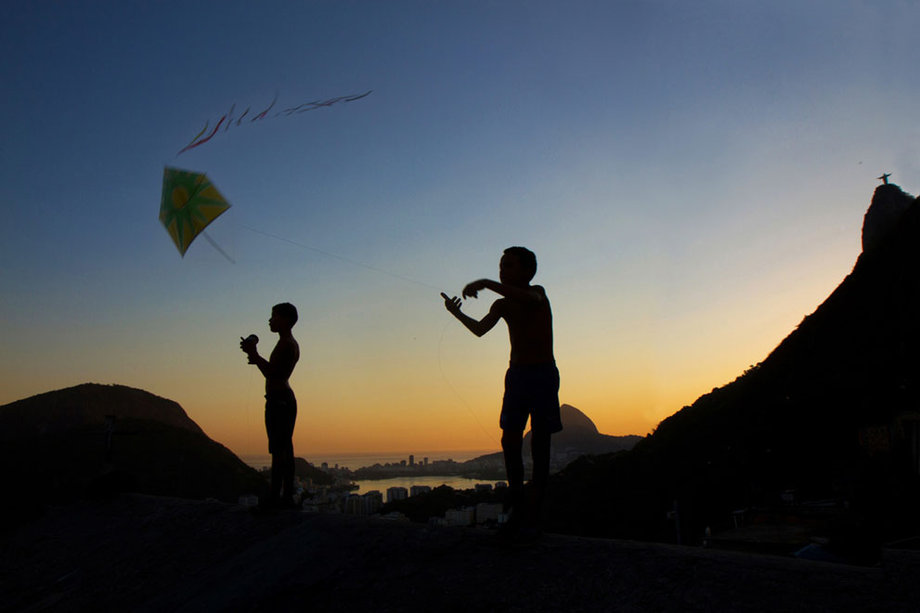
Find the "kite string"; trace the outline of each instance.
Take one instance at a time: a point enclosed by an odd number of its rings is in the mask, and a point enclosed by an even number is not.
[[[438,344],[438,364],[440,373],[443,380],[447,385],[456,397],[472,416],[484,434],[501,449],[501,443],[487,430],[469,404],[461,395],[448,378],[443,368],[442,359],[442,348],[443,342],[447,328],[453,322],[447,321],[443,327],[440,336]]]
[[[444,291],[440,288],[432,285],[401,274],[396,273],[327,251],[286,238],[281,236],[256,229],[246,225],[240,224],[241,227],[254,233],[268,237],[333,258],[346,263],[382,274],[439,292]]]
[[[345,262],[354,266],[363,268],[433,290],[441,292],[440,288],[424,282],[399,274],[395,273],[355,260],[308,245],[277,235],[253,228],[240,223],[240,227],[255,233],[265,236]],[[452,322],[446,321],[441,331],[438,343],[437,355],[439,371],[443,380],[454,395],[472,416],[483,433],[500,448],[500,443],[495,437],[483,424],[470,405],[451,382],[443,368],[443,343],[447,329]]]

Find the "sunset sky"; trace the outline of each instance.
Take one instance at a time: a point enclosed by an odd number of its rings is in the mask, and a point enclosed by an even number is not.
[[[607,434],[647,434],[664,418],[763,359],[849,273],[859,253],[861,221],[882,172],[909,193],[920,191],[920,9],[916,2],[815,1],[449,2],[59,2],[11,0],[0,4],[0,204],[0,404],[85,382],[124,384],[178,401],[207,434],[240,454],[264,453],[262,377],[238,349],[239,336],[257,333],[263,355],[274,345],[267,323],[271,305],[290,300],[301,312],[295,331],[303,354],[291,382],[300,401],[294,451],[306,458],[336,452],[499,448],[498,416],[509,344],[503,324],[479,340],[445,312],[439,291],[457,294],[472,279],[497,276],[502,249],[517,244],[534,249],[554,313],[562,401],[582,409]],[[234,264],[199,236],[182,258],[157,218],[165,165],[206,172],[233,207],[207,229]],[[262,110],[277,101],[264,121],[236,123],[196,149],[176,153],[228,111]],[[275,116],[286,107],[371,90],[369,97],[300,114]],[[467,314],[482,316],[496,296],[487,292],[463,304]]]

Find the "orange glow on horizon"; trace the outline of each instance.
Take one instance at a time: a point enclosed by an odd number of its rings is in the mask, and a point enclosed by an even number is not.
[[[698,298],[696,307],[662,315],[663,306],[647,297],[637,301],[604,296],[605,303],[626,311],[573,311],[579,303],[567,302],[560,286],[556,323],[557,359],[561,374],[560,400],[583,411],[604,435],[650,434],[661,421],[716,387],[729,383],[764,357],[835,288],[847,273],[822,256],[735,287],[727,284],[714,299]],[[291,381],[299,400],[294,442],[298,455],[339,454],[369,450],[400,453],[422,450],[500,449],[498,422],[507,356],[507,333],[499,328],[479,340],[448,319],[436,302],[424,313],[425,321],[409,321],[404,328],[387,327],[388,317],[363,315],[362,329],[349,335],[335,328],[335,320],[297,324],[303,355]],[[215,349],[215,332],[205,328],[183,339],[181,359],[176,360],[177,347],[153,325],[129,330],[115,326],[94,336],[95,359],[85,359],[83,343],[66,346],[44,361],[42,371],[12,368],[0,376],[5,402],[86,382],[113,383],[139,388],[178,402],[207,435],[240,455],[259,455],[268,452],[263,417],[263,379],[256,369],[247,365],[232,336],[226,346]],[[146,346],[148,353],[124,354],[124,346]],[[271,336],[266,335],[262,351],[270,351]],[[106,380],[94,375],[97,371],[109,373]],[[474,305],[484,311],[485,302]]]

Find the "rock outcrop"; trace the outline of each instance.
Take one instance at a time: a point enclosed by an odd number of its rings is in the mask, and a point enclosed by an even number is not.
[[[865,214],[862,232],[862,246],[864,252],[871,251],[881,245],[891,237],[892,233],[897,227],[901,219],[913,201],[912,197],[902,191],[897,185],[887,183],[878,187],[873,196],[870,206]]]

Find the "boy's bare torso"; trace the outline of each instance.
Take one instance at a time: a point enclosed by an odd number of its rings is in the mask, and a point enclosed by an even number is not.
[[[545,364],[554,362],[553,347],[552,316],[551,307],[542,286],[532,286],[531,290],[539,294],[540,300],[533,302],[525,302],[508,298],[502,298],[496,301],[492,308],[498,308],[498,314],[505,320],[508,327],[511,348],[510,364]]]
[[[270,374],[266,374],[265,383],[265,390],[267,395],[277,392],[283,392],[291,389],[289,383],[289,378],[300,356],[299,345],[293,337],[286,338],[282,337],[277,343],[272,352],[269,359],[272,368]]]

